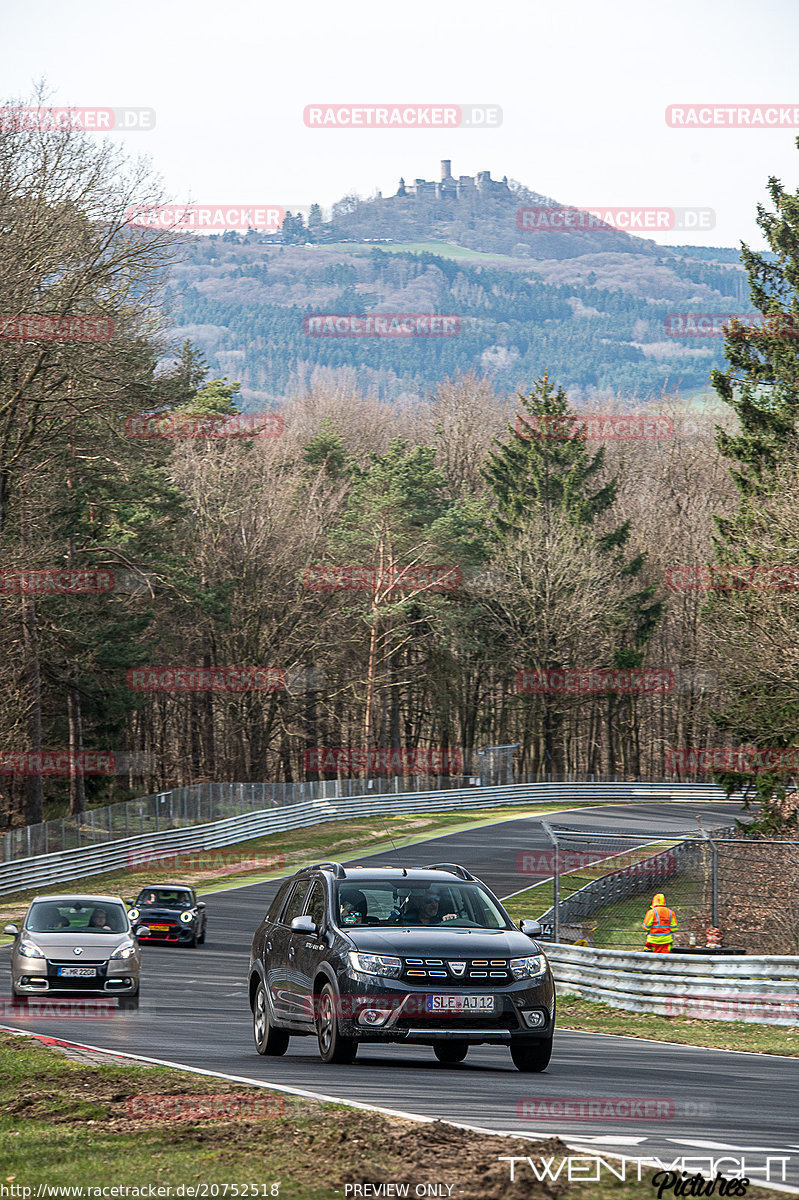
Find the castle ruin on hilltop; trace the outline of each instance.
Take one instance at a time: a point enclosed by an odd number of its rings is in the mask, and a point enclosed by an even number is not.
[[[429,181],[417,178],[412,185],[406,185],[405,180],[400,177],[399,186],[394,198],[451,198],[458,199],[477,192],[498,195],[511,195],[506,175],[501,182],[491,179],[490,171],[480,171],[474,176],[460,176],[456,179],[451,172],[451,160],[441,160],[441,181]]]

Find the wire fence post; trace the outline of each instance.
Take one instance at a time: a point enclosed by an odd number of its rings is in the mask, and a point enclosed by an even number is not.
[[[553,926],[552,939],[554,943],[558,943],[560,936],[560,919],[559,912],[560,894],[559,847],[557,838],[548,822],[542,820],[541,825],[554,848],[553,863]]]

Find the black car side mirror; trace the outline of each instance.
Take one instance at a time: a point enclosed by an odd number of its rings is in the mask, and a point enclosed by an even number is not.
[[[541,936],[542,932],[542,926],[537,920],[523,919],[519,923],[519,928],[522,933],[530,937],[536,938]]]
[[[309,915],[294,917],[291,922],[291,931],[296,933],[315,934],[317,931],[317,925]]]
[[[196,906],[197,909],[204,909],[207,907],[206,906],[205,902],[199,901],[197,901]]]

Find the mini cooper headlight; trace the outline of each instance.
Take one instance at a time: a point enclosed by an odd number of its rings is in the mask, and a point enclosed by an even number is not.
[[[22,940],[19,944],[18,952],[25,957],[35,959],[44,959],[45,955],[34,942],[27,940]]]
[[[180,919],[183,923],[188,924],[194,919],[195,915],[193,912],[185,911],[180,914]]]
[[[135,947],[130,943],[125,943],[120,946],[110,955],[110,959],[115,960],[123,959],[124,960],[131,958],[135,952]]]
[[[363,953],[349,950],[348,957],[351,970],[355,973],[387,977],[400,977],[402,969],[402,963],[400,957]]]
[[[129,910],[128,915],[131,924],[137,920],[139,916],[139,909],[134,907]]]
[[[521,979],[532,978],[542,975],[546,972],[546,960],[544,956],[540,954],[532,956],[512,959],[509,964],[511,972],[515,979]]]

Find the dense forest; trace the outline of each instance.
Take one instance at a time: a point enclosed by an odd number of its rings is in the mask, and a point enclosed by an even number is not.
[[[201,779],[293,780],[354,771],[374,749],[414,752],[417,763],[469,772],[479,747],[518,743],[516,769],[536,776],[737,777],[780,799],[789,769],[732,771],[728,760],[695,756],[712,747],[791,748],[796,735],[797,608],[797,343],[779,333],[732,327],[726,338],[727,367],[713,375],[718,403],[694,411],[673,392],[635,406],[633,389],[613,400],[620,421],[587,426],[559,372],[557,346],[572,340],[575,354],[598,370],[604,343],[574,329],[572,298],[595,308],[600,329],[636,320],[630,297],[617,291],[538,288],[518,275],[512,296],[506,275],[422,256],[369,253],[364,270],[385,280],[430,281],[478,312],[486,293],[525,342],[524,387],[507,390],[490,372],[460,371],[445,339],[430,349],[431,396],[397,405],[361,386],[352,365],[316,364],[265,426],[240,420],[240,382],[214,375],[197,345],[169,343],[165,297],[187,262],[185,240],[128,225],[127,205],[158,198],[147,172],[78,133],[52,139],[9,133],[0,137],[0,288],[3,314],[39,314],[63,322],[45,336],[8,322],[0,339],[0,741],[4,822],[15,823]],[[773,255],[742,253],[755,309],[794,312],[799,202],[771,182],[775,213],[760,218]],[[523,311],[544,315],[551,337],[531,333]],[[291,317],[284,312],[273,336],[289,341]],[[86,334],[86,317],[102,318],[103,336]],[[335,266],[328,286],[356,287]]]
[[[520,233],[514,221],[521,199],[489,196],[474,200],[468,223],[435,218],[444,202],[384,200],[356,201],[330,223],[305,225],[301,216],[287,216],[281,235],[229,233],[187,240],[184,260],[173,272],[168,295],[175,335],[196,342],[217,374],[236,373],[247,408],[256,408],[303,389],[314,367],[353,368],[358,387],[386,400],[427,397],[441,378],[472,369],[491,378],[498,389],[522,390],[544,361],[577,403],[623,394],[630,401],[656,398],[665,384],[684,395],[707,390],[710,370],[723,364],[723,338],[675,338],[666,332],[666,315],[675,312],[738,312],[750,309],[744,272],[720,249],[712,261],[702,248],[669,248],[618,232]],[[308,337],[306,319],[310,313],[359,313],[375,311],[457,314],[457,337]],[[389,240],[375,235],[393,228],[394,245],[365,245]]]

